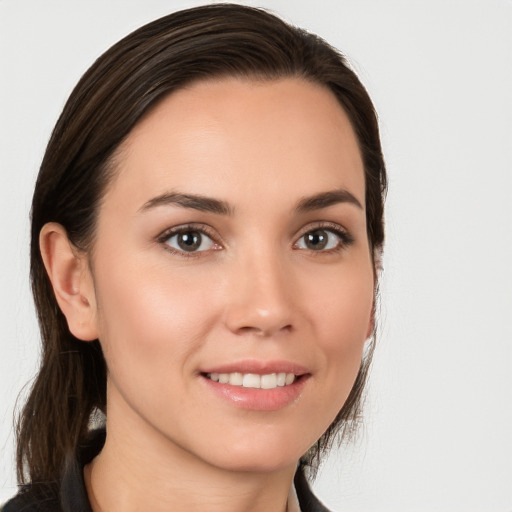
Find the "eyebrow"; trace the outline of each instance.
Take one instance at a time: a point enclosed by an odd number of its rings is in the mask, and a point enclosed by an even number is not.
[[[175,205],[196,210],[223,215],[230,215],[233,213],[233,209],[227,202],[220,200],[204,196],[192,194],[185,194],[176,192],[174,193],[165,193],[149,200],[141,207],[139,211],[145,211],[160,206],[171,206]]]
[[[174,192],[168,192],[151,199],[142,206],[139,211],[146,211],[159,206],[178,206],[221,215],[232,215],[235,209],[225,201],[212,198],[200,195]],[[297,211],[303,213],[321,209],[341,203],[350,203],[361,209],[364,209],[358,199],[351,193],[345,189],[339,189],[321,193],[300,199],[296,206]]]
[[[349,203],[354,205],[360,209],[363,209],[363,207],[358,199],[351,193],[345,189],[338,189],[317,194],[313,196],[304,198],[299,201],[296,208],[300,212],[307,212],[322,209],[340,203]]]

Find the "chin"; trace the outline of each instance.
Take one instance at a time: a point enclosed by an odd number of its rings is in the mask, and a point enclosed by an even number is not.
[[[300,458],[310,446],[302,440],[288,436],[285,438],[266,439],[262,441],[257,439],[247,440],[230,443],[228,447],[217,445],[214,450],[207,454],[207,458],[212,465],[236,472],[274,472],[296,466]]]
[[[228,471],[235,472],[268,473],[272,473],[292,467],[296,467],[301,456],[292,457],[278,456],[266,456],[261,454],[249,453],[240,454],[234,453],[226,458],[224,457],[214,465]]]

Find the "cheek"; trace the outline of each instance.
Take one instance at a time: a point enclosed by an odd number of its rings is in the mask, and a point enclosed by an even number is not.
[[[109,400],[111,414],[124,417],[127,422],[134,421],[133,428],[138,429],[138,418],[145,418],[149,424],[161,422],[163,426],[172,424],[172,418],[188,407],[185,398],[190,395],[192,382],[190,376],[210,328],[214,314],[212,297],[194,281],[178,272],[171,275],[157,266],[145,265],[136,265],[131,268],[117,260],[115,266],[109,266],[109,271],[98,275],[97,281],[102,284],[98,289],[99,321],[99,336],[108,369],[110,386]]]
[[[207,288],[198,286],[196,281],[191,282],[186,275],[175,274],[171,276],[157,267],[123,264],[122,260],[108,267],[108,271],[98,271],[97,284],[98,315],[100,339],[110,371],[135,372],[154,371],[160,368],[170,368],[198,348],[204,340],[214,316],[212,306],[215,302],[209,294]],[[177,372],[162,372],[176,376]]]
[[[359,268],[347,269],[337,278],[331,276],[323,280],[324,286],[311,288],[310,292],[311,300],[311,314],[317,317],[315,324],[323,333],[318,339],[325,340],[326,347],[335,350],[343,350],[345,345],[347,349],[352,345],[362,347],[371,329],[374,298],[374,291],[373,272],[370,265]]]
[[[312,297],[310,314],[315,317],[315,338],[322,364],[326,370],[326,374],[332,394],[333,401],[330,405],[326,400],[326,406],[332,408],[331,415],[335,416],[343,404],[347,397],[358,373],[365,343],[371,330],[373,322],[374,287],[372,267],[369,265],[360,269],[355,268],[341,275],[339,279],[325,279],[323,289],[318,288],[310,290]]]

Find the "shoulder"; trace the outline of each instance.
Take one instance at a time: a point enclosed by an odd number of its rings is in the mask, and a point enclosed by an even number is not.
[[[52,485],[30,485],[23,487],[15,497],[0,507],[0,512],[61,512],[59,496],[59,488],[57,484]]]

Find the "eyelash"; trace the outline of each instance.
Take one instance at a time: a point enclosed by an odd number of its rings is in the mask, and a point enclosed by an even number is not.
[[[166,230],[157,237],[157,242],[164,245],[165,249],[172,253],[186,258],[193,257],[199,257],[213,250],[222,250],[222,244],[218,241],[218,237],[212,228],[203,224],[187,224],[185,225],[177,226]],[[304,228],[293,245],[294,250],[308,250],[297,246],[302,238],[308,234],[317,231],[323,231],[337,236],[339,240],[335,247],[325,250],[317,250],[309,249],[310,253],[315,255],[330,254],[337,253],[353,244],[355,240],[346,230],[337,224],[328,222],[320,222],[312,226],[311,224]],[[199,251],[187,251],[174,248],[169,245],[169,240],[173,237],[188,232],[196,232],[206,236],[211,240],[214,247],[211,249]]]
[[[222,248],[222,244],[217,241],[217,237],[213,229],[206,225],[202,224],[188,224],[184,225],[178,226],[165,230],[163,233],[157,237],[157,242],[164,245],[165,249],[172,253],[186,258],[202,256],[206,253],[210,252],[210,250],[196,251],[192,251],[188,252],[184,250],[175,249],[168,244],[169,240],[174,236],[189,232],[195,232],[207,236],[212,242],[214,246],[213,250],[219,250]]]
[[[302,240],[305,235],[317,231],[323,231],[337,236],[339,240],[336,246],[330,249],[317,251],[310,249],[309,253],[317,256],[337,253],[347,248],[353,244],[355,240],[351,234],[339,225],[331,222],[321,222],[311,225],[311,224],[305,227],[301,232],[297,240],[292,246],[298,250],[302,248],[297,248],[297,244]]]

